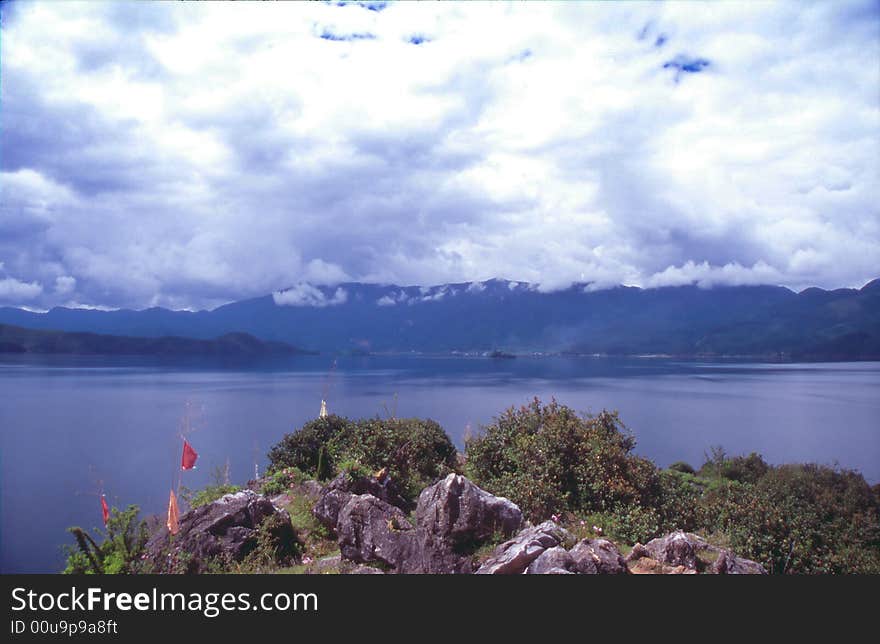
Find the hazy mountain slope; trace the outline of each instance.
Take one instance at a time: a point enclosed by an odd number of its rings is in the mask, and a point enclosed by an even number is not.
[[[880,355],[880,281],[875,280],[861,289],[809,289],[797,294],[783,287],[763,286],[718,287],[710,289],[688,286],[647,289],[622,287],[590,292],[582,284],[545,294],[525,283],[491,280],[480,283],[449,284],[427,288],[350,283],[310,290],[312,306],[279,305],[273,295],[232,303],[210,311],[190,312],[161,309],[102,311],[57,308],[43,314],[8,308],[0,309],[0,322],[27,327],[151,337],[173,335],[205,339],[232,332],[246,332],[263,339],[287,342],[314,350],[419,351],[427,352],[484,351],[499,348],[512,351],[572,351],[590,353],[640,354],[645,353],[767,355],[783,353],[795,356],[863,358]],[[280,300],[297,301],[296,290],[281,295]]]
[[[155,338],[116,336],[90,333],[37,330],[0,324],[0,353],[74,354],[81,355],[152,355],[175,356],[257,356],[300,353],[298,349],[285,343],[264,341],[244,333],[230,333],[211,340],[204,340],[171,336]]]

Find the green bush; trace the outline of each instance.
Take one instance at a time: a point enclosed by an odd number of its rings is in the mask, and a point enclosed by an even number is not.
[[[72,527],[67,530],[75,537],[76,547],[64,546],[67,558],[64,574],[127,574],[135,572],[148,537],[146,523],[138,519],[139,507],[131,504],[125,511],[112,508],[106,527],[103,541],[99,545],[92,536],[80,527]]]
[[[691,465],[686,462],[682,461],[678,461],[671,464],[668,469],[674,471],[693,475],[697,473]]]
[[[708,523],[728,534],[734,551],[760,562],[772,573],[811,573],[880,572],[880,507],[874,494],[861,475],[855,472],[811,464],[772,467],[754,484],[729,482],[708,491],[704,503]]]
[[[364,419],[354,422],[337,415],[308,422],[298,431],[287,435],[269,451],[270,471],[275,472],[292,466],[319,479],[327,479],[339,473],[344,467],[355,468],[371,473],[384,468],[408,498],[415,498],[422,489],[453,469],[455,465],[456,451],[451,439],[435,421],[419,419]]]
[[[771,469],[759,454],[753,452],[747,456],[737,456],[728,458],[723,448],[714,446],[699,472],[700,477],[717,478],[747,483],[755,483]]]
[[[275,471],[269,475],[268,479],[262,486],[260,492],[264,495],[273,496],[289,492],[294,484],[304,481],[305,476],[301,471],[294,467],[289,467],[281,470]]]
[[[334,414],[308,422],[295,432],[286,434],[278,444],[271,448],[268,454],[270,472],[292,467],[313,476],[320,481],[333,477],[334,469],[326,451],[328,443],[354,424],[349,419]]]
[[[504,496],[517,503],[531,521],[541,521],[566,511],[578,514],[601,512],[625,511],[632,506],[655,507],[661,493],[659,472],[651,462],[631,454],[636,442],[620,421],[616,412],[603,411],[597,416],[580,416],[570,408],[553,401],[545,406],[536,397],[529,405],[506,410],[476,438],[466,443],[466,473],[475,483],[496,494]]]

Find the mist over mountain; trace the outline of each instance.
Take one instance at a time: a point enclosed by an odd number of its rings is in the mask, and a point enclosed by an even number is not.
[[[0,322],[30,328],[147,337],[179,336],[208,339],[235,332],[251,334],[265,341],[278,341],[317,351],[418,352],[478,352],[499,349],[515,352],[565,352],[615,354],[743,355],[808,359],[863,359],[880,357],[880,280],[874,280],[860,289],[807,289],[799,293],[777,286],[683,286],[646,289],[623,287],[592,291],[584,284],[575,284],[563,290],[546,293],[527,283],[495,279],[487,281],[450,284],[429,287],[344,283],[329,287],[303,284],[262,297],[228,304],[207,312],[174,311],[160,308],[109,311],[57,308],[41,314],[14,308],[0,308]]]

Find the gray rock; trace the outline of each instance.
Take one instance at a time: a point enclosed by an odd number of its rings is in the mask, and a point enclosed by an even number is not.
[[[573,574],[576,563],[571,554],[561,546],[556,546],[547,549],[543,552],[530,564],[526,570],[527,574]]]
[[[318,559],[312,565],[311,572],[318,574],[323,574],[333,572],[340,572],[343,567],[343,562],[341,554],[337,554]]]
[[[164,526],[149,540],[145,549],[148,566],[157,572],[164,572],[169,562],[173,560],[185,562],[185,571],[192,573],[203,572],[211,559],[216,558],[231,561],[241,561],[256,545],[256,533],[263,521],[270,517],[279,516],[278,537],[289,544],[297,539],[288,514],[276,507],[265,497],[246,489],[233,494],[228,494],[213,502],[188,511],[179,520],[179,533],[172,537]]]
[[[374,567],[366,566],[357,566],[348,574],[359,575],[367,574],[372,575],[381,575],[386,574],[382,570]]]
[[[513,534],[522,524],[522,514],[518,507],[507,499],[495,496],[483,490],[461,475],[451,474],[421,492],[416,509],[416,536],[406,557],[397,570],[403,574],[467,574],[473,572],[472,553],[481,543],[498,534],[507,535]]]
[[[491,555],[476,572],[476,574],[519,574],[526,570],[530,564],[546,550],[561,545],[572,539],[571,535],[563,528],[550,520],[539,525],[523,530],[512,539],[505,542],[498,546]]]
[[[706,541],[697,535],[680,531],[676,531],[667,535],[649,541],[644,547],[650,557],[657,561],[675,566],[680,565],[690,569],[698,570],[702,564],[698,561],[697,553],[710,547]]]
[[[512,535],[522,526],[522,512],[515,504],[505,498],[495,496],[480,488],[463,476],[453,473],[421,492],[416,509],[416,524],[431,535],[433,541],[445,544],[454,550],[468,544],[479,543],[497,534]]]
[[[315,480],[309,479],[301,483],[299,487],[302,494],[307,497],[315,499],[319,498],[325,487]]]
[[[400,509],[369,494],[352,495],[339,513],[337,523],[338,541],[342,557],[359,563],[382,562],[396,569],[412,551],[415,534],[413,527]]]
[[[585,539],[580,542],[569,552],[575,563],[573,570],[581,574],[628,574],[629,572],[624,558],[616,546],[610,540],[600,538],[598,539]]]
[[[637,542],[633,547],[630,552],[625,558],[625,561],[628,563],[632,562],[644,557],[650,557],[650,554],[643,544]]]
[[[337,530],[337,524],[340,511],[348,502],[353,495],[369,494],[403,510],[407,511],[412,507],[398,492],[395,485],[388,479],[384,479],[384,484],[373,477],[358,476],[343,472],[326,485],[320,492],[316,503],[313,509],[313,514],[319,522],[335,534]]]
[[[711,568],[711,572],[715,574],[768,574],[764,567],[760,564],[754,561],[738,557],[729,551],[722,550]]]

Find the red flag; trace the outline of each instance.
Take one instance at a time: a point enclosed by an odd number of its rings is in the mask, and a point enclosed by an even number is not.
[[[193,469],[198,455],[188,442],[184,438],[183,450],[181,464],[182,470],[186,470]]]
[[[103,522],[106,527],[110,515],[110,511],[104,493],[101,496],[101,502]]]
[[[176,535],[179,531],[179,526],[178,521],[179,517],[177,501],[173,490],[171,490],[170,495],[166,525],[171,535]]]

